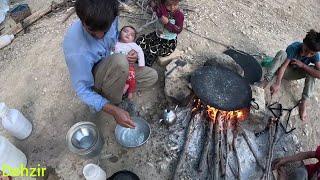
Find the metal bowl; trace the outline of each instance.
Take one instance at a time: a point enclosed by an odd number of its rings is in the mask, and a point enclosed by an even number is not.
[[[116,126],[115,131],[115,136],[118,143],[125,147],[131,148],[134,147],[138,147],[144,144],[149,138],[151,133],[151,129],[149,124],[143,119],[139,117],[132,117],[132,119],[134,122],[136,126],[135,129],[126,128],[119,125]]]
[[[69,130],[66,137],[66,140],[69,150],[80,155],[85,155],[89,156],[96,155],[96,154],[101,148],[103,144],[103,140],[100,136],[99,130],[97,129],[96,125],[90,122],[79,122],[72,126]]]

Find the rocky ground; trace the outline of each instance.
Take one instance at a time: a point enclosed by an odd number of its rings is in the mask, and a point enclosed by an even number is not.
[[[172,174],[172,167],[176,160],[165,153],[170,132],[166,127],[159,125],[158,121],[162,111],[167,105],[164,94],[164,68],[154,65],[161,77],[155,88],[148,92],[144,92],[141,97],[136,96],[135,100],[139,106],[142,114],[152,126],[152,134],[150,140],[141,148],[126,149],[117,144],[114,137],[115,122],[104,113],[91,114],[89,110],[76,96],[71,86],[68,71],[64,59],[61,45],[65,31],[76,18],[74,14],[66,23],[61,23],[66,14],[65,10],[46,16],[32,26],[24,33],[19,34],[12,44],[0,50],[0,101],[5,102],[10,106],[21,110],[34,126],[33,134],[26,141],[19,141],[11,137],[0,127],[1,134],[7,137],[28,156],[29,166],[35,166],[39,163],[52,168],[52,172],[57,173],[57,179],[84,179],[82,172],[83,166],[89,162],[99,163],[110,175],[117,171],[124,169],[130,170],[138,174],[141,179],[169,179]],[[319,30],[320,4],[318,0],[303,1],[299,0],[260,0],[256,1],[250,0],[227,0],[205,1],[186,0],[182,3],[195,7],[194,12],[186,11],[186,27],[195,32],[215,40],[252,53],[262,52],[271,55],[275,54],[279,49],[284,49],[291,41],[301,40],[309,29],[313,28]],[[100,158],[90,159],[81,158],[68,151],[65,144],[65,135],[69,128],[75,123],[80,121],[93,121],[101,127],[106,143]],[[293,118],[292,125],[298,128],[294,132],[296,138],[295,142],[299,148],[295,150],[307,150],[314,149],[319,143],[319,113],[318,109],[319,87],[319,82],[316,86],[315,97],[311,99],[309,109],[309,121],[303,125],[296,114]],[[178,49],[183,50],[187,58],[196,61],[201,58],[208,58],[213,54],[220,54],[225,48],[188,32],[184,30],[179,37]],[[289,107],[293,105],[300,97],[303,85],[303,80],[295,83],[284,83],[280,93],[273,99]],[[33,12],[47,4],[47,1],[14,1],[18,2],[29,2]],[[129,19],[122,19],[122,24],[130,23],[136,26],[142,25],[144,21]]]

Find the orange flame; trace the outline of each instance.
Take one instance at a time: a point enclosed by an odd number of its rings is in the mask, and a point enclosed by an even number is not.
[[[215,121],[218,112],[219,110],[223,119],[228,120],[244,121],[248,116],[249,110],[248,108],[244,108],[239,110],[231,111],[224,111],[217,109],[213,107],[207,106],[207,114],[210,119],[211,120]]]
[[[242,121],[246,120],[249,115],[249,108],[245,108],[233,111],[223,111],[213,107],[209,106],[210,105],[205,106],[202,104],[200,99],[195,99],[192,111],[193,112],[203,109],[205,109],[207,113],[209,119],[215,122],[216,121],[217,113],[219,112],[221,113],[221,117],[225,120],[230,122],[227,123],[230,124],[240,121]]]

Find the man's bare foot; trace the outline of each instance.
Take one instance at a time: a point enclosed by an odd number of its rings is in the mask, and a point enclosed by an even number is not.
[[[133,98],[133,94],[134,93],[130,92],[128,94],[128,99],[132,100],[131,99]]]
[[[306,101],[307,100],[303,99],[301,101],[300,99],[299,106],[299,112],[300,118],[302,121],[306,121],[307,120],[306,105],[307,107],[306,102]]]

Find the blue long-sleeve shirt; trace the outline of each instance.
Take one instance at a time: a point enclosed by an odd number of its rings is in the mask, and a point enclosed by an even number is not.
[[[110,55],[110,49],[114,46],[118,36],[118,16],[112,24],[109,30],[102,39],[97,39],[90,35],[84,28],[80,20],[75,21],[68,30],[64,38],[63,47],[65,58],[66,63],[68,67],[71,79],[72,85],[77,94],[83,102],[87,104],[91,108],[95,109],[96,111],[100,111],[109,101],[93,90],[94,82],[94,78],[92,73],[92,69],[95,64],[106,57]]]

